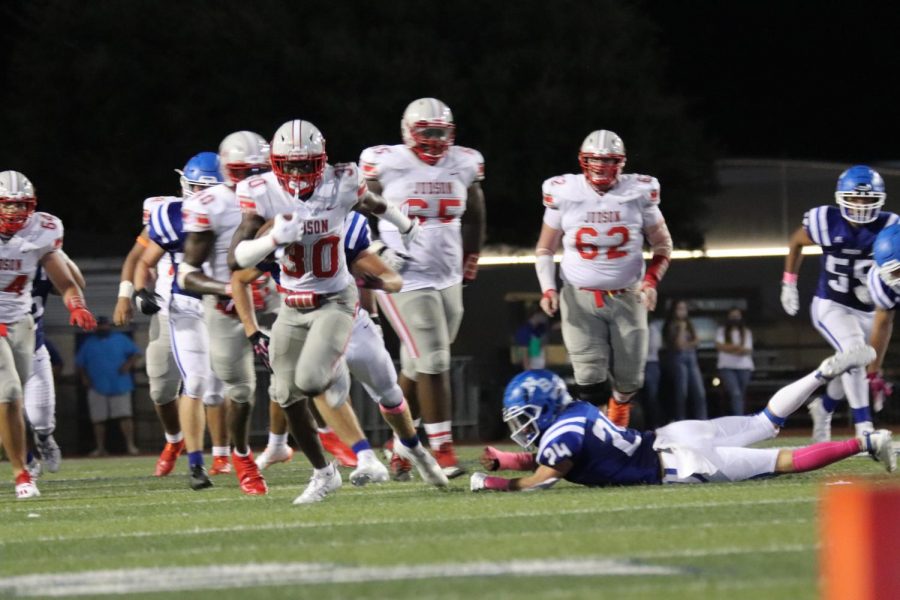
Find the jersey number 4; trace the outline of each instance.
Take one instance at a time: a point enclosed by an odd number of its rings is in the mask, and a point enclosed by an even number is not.
[[[575,245],[581,257],[586,260],[592,260],[599,256],[601,252],[605,252],[605,257],[610,260],[625,257],[628,253],[619,249],[629,242],[630,237],[629,230],[623,226],[616,226],[609,229],[604,235],[607,237],[618,239],[618,243],[612,246],[600,248],[596,243],[601,234],[594,227],[586,226],[580,228],[575,235]]]
[[[291,277],[298,278],[311,271],[316,278],[328,278],[334,276],[337,272],[339,263],[338,250],[341,241],[339,236],[327,236],[316,241],[312,247],[311,265],[307,266],[305,247],[301,244],[293,244],[289,246],[283,260],[283,269],[285,274]]]

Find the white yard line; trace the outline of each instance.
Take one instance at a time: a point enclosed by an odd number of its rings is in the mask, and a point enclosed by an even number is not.
[[[403,581],[416,579],[500,576],[566,576],[570,577],[676,575],[682,572],[679,568],[639,564],[624,560],[596,558],[565,560],[516,560],[499,562],[447,563],[383,567],[347,566],[324,563],[274,563],[219,565],[203,567],[181,567],[105,570],[63,574],[27,575],[0,579],[0,593],[26,597],[46,597],[227,589],[304,584],[328,584]]]
[[[205,535],[213,533],[227,533],[247,531],[257,531],[328,528],[355,526],[372,526],[406,524],[432,524],[442,522],[458,522],[492,520],[587,514],[604,514],[641,511],[695,509],[765,505],[780,505],[813,503],[817,500],[814,496],[809,498],[773,499],[765,499],[750,501],[697,502],[678,504],[661,503],[607,507],[550,510],[546,511],[518,511],[501,514],[447,516],[433,516],[418,518],[411,518],[404,516],[385,518],[311,522],[307,521],[250,524],[224,527],[197,527],[181,530],[138,531],[89,535],[57,536],[44,536],[21,541],[0,541],[0,547],[11,546],[18,543],[63,542],[67,541],[101,539],[119,539]]]

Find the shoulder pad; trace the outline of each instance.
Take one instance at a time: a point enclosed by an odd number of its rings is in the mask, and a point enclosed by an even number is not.
[[[474,149],[462,146],[453,145],[450,149],[451,156],[458,167],[465,169],[469,172],[472,178],[472,183],[484,180],[484,159],[481,153]]]
[[[25,238],[32,244],[38,247],[44,248],[47,252],[61,248],[64,234],[64,230],[62,222],[59,218],[51,214],[43,212],[35,212],[32,218],[34,219],[34,225],[28,228]]]
[[[572,194],[569,193],[573,180],[573,175],[569,174],[566,174],[546,179],[542,185],[543,202],[545,207],[553,209],[560,209],[565,201],[571,199]]]

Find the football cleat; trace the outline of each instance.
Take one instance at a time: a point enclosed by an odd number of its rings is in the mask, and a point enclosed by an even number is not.
[[[443,472],[449,480],[463,475],[466,471],[459,463],[452,442],[444,442],[434,453],[435,457]]]
[[[395,439],[392,437],[385,443],[383,451],[386,459],[389,461],[389,467],[391,478],[395,481],[409,481],[411,478],[412,463],[408,460],[400,456],[394,449]]]
[[[859,344],[844,351],[836,353],[822,362],[817,371],[817,375],[827,379],[832,379],[851,369],[864,366],[872,362],[876,356],[876,352],[873,347],[865,344]]]
[[[212,476],[223,474],[228,474],[232,472],[232,467],[227,456],[214,456],[212,464],[208,473]]]
[[[40,492],[27,471],[23,471],[16,477],[15,484],[15,488],[16,498],[21,500],[40,496]]]
[[[294,499],[293,505],[309,504],[322,501],[328,494],[337,490],[342,486],[342,479],[339,471],[333,462],[327,468],[314,472],[307,487],[301,495]]]
[[[38,451],[41,456],[43,464],[47,471],[51,473],[57,473],[60,467],[61,457],[61,451],[53,436],[49,435],[44,439],[37,438],[36,443]]]
[[[355,486],[364,486],[370,483],[381,483],[389,481],[390,477],[388,469],[371,454],[365,451],[360,458],[358,466],[349,476],[351,483]],[[370,456],[370,458],[365,457]]]
[[[861,437],[864,448],[874,460],[882,463],[888,472],[892,472],[896,470],[897,466],[896,461],[896,455],[893,448],[892,439],[892,433],[886,429],[879,429],[881,430],[867,432],[863,433]]]
[[[351,448],[344,443],[332,430],[325,432],[319,432],[318,435],[324,449],[333,455],[340,465],[344,467],[356,467],[358,463],[357,457]]]
[[[817,397],[810,402],[807,407],[811,417],[813,425],[812,436],[812,441],[816,443],[830,441],[831,437],[831,423],[833,414],[825,409],[821,397]]]
[[[284,463],[288,462],[292,459],[294,452],[293,448],[286,444],[281,445],[267,445],[263,452],[256,458],[257,466],[261,471],[276,463]]]
[[[194,490],[200,490],[214,486],[208,475],[206,468],[202,465],[196,465],[190,468],[189,486]]]
[[[445,487],[449,486],[448,476],[435,458],[422,444],[418,444],[415,448],[409,448],[401,443],[397,447],[394,455],[414,465],[425,482],[438,487]]]
[[[179,455],[183,453],[185,447],[184,440],[174,443],[167,442],[157,461],[155,469],[154,476],[159,477],[167,476],[173,469]]]
[[[232,462],[234,466],[234,470],[239,482],[241,491],[247,495],[266,495],[268,491],[267,485],[256,463],[251,452],[248,456],[242,457],[232,452]]]

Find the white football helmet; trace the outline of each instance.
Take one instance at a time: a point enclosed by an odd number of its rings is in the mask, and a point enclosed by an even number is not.
[[[452,113],[449,107],[441,101],[434,98],[422,98],[414,101],[405,109],[401,122],[401,132],[404,143],[424,162],[430,165],[436,164],[453,144],[455,137],[455,126]]]
[[[296,119],[285,123],[276,130],[271,143],[270,155],[272,168],[282,186],[288,193],[300,197],[308,197],[320,182],[326,169],[327,156],[325,148],[325,139],[317,127],[308,121]]]
[[[622,171],[626,162],[626,154],[624,142],[616,133],[608,130],[596,130],[588,135],[582,143],[579,154],[579,163],[586,178],[592,186],[602,191],[607,191],[615,183]]]
[[[33,186],[29,179],[18,171],[9,170],[0,172],[0,235],[7,236],[12,236],[24,227],[35,210],[37,201]]]
[[[226,180],[236,183],[254,174],[269,170],[269,143],[259,134],[246,130],[232,133],[222,140],[219,146],[220,169]]]

